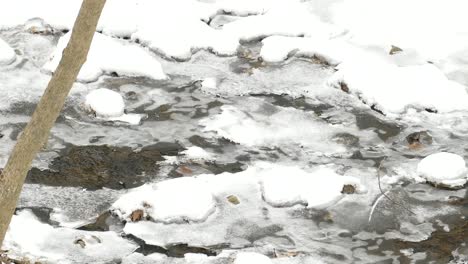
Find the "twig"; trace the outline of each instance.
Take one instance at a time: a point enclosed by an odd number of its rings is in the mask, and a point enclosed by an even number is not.
[[[386,159],[386,156],[385,158],[381,160],[377,169],[378,183],[379,189],[381,193],[381,196],[376,200],[372,206],[369,217],[368,222],[369,223],[371,222],[373,214],[374,211],[377,206],[377,205],[383,197],[387,198],[389,200],[393,203],[400,206],[412,214],[415,215],[415,213],[401,203],[399,203],[391,198],[386,194],[390,192],[390,190],[384,192],[381,186],[381,181],[380,176],[381,168],[383,163]]]

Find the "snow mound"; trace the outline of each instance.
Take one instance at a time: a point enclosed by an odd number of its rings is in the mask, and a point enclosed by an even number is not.
[[[186,150],[182,152],[187,158],[195,160],[212,160],[213,158],[212,154],[199,147],[195,146],[191,146],[193,147],[190,147]]]
[[[347,176],[341,176],[337,174],[331,169],[323,167],[319,167],[311,172],[307,172],[301,169],[293,167],[278,167],[262,174],[266,175],[260,180],[263,188],[263,197],[265,201],[274,206],[291,206],[297,204],[305,204],[309,208],[318,208],[327,206],[335,202],[343,196],[342,192],[344,185],[352,185],[357,189],[362,188],[358,179]]]
[[[166,79],[167,77],[163,71],[160,63],[148,52],[139,46],[127,43],[121,41],[104,35],[99,33],[95,33],[87,59],[78,76],[78,80],[82,82],[89,82],[97,80],[98,77],[105,73],[115,73],[119,75],[130,76],[141,76],[156,79]],[[55,70],[59,63],[64,49],[68,43],[71,33],[70,31],[60,39],[56,49],[49,62],[44,65],[44,69],[51,72]]]
[[[265,61],[272,62],[280,62],[288,58],[289,55],[293,52],[300,56],[315,57],[322,59],[326,63],[334,65],[341,63],[345,58],[356,51],[348,44],[342,41],[330,40],[328,38],[306,37],[271,36],[262,40],[262,46],[260,55]]]
[[[210,78],[206,78],[201,82],[202,88],[209,89],[216,89],[217,87],[217,82],[216,78],[214,78],[208,77]]]
[[[52,263],[67,263],[71,260],[81,263],[110,262],[116,259],[121,258],[132,253],[138,246],[124,239],[115,232],[90,232],[64,228],[55,228],[47,224],[41,223],[31,211],[24,210],[13,217],[3,245],[5,250],[9,250],[9,254],[13,256],[16,254],[21,257],[27,257],[31,259],[40,261],[45,260]]]
[[[258,253],[250,252],[241,252],[236,255],[236,260],[235,258],[234,264],[254,264],[252,263],[259,264],[272,264],[272,261],[266,256]]]
[[[322,22],[318,17],[313,14],[299,1],[294,0],[292,1],[274,1],[260,14],[246,17],[224,25],[222,30],[227,34],[235,37],[240,40],[251,40],[262,36],[279,35],[293,36],[306,35],[310,35],[324,37],[332,36],[337,30],[332,25]]]
[[[205,184],[195,178],[179,178],[160,182],[153,186],[147,185],[139,188],[123,196],[113,204],[112,209],[115,212],[123,219],[128,219],[135,210],[143,210],[145,216],[149,216],[154,221],[168,223],[181,223],[189,221],[199,222],[204,220],[215,211],[215,202],[211,192]]]
[[[337,66],[338,70],[329,82],[333,85],[339,88],[343,83],[348,87],[350,92],[357,94],[363,101],[370,105],[375,105],[376,108],[386,113],[402,113],[409,107],[435,110],[439,112],[449,112],[459,110],[468,110],[468,94],[464,86],[456,82],[450,80],[435,66],[431,64],[413,65],[400,67],[394,64],[375,60],[374,61],[354,63],[355,62],[345,62]]]
[[[429,181],[435,184],[440,184],[448,187],[455,188],[463,186],[468,180],[467,171],[466,165],[464,159],[460,156],[456,154],[444,152],[439,153],[431,154],[420,161],[417,167],[417,173]]]
[[[85,99],[85,107],[90,110],[94,112],[98,118],[108,119],[108,120],[125,122],[131,124],[136,125],[140,123],[142,115],[136,114],[125,114],[125,103],[123,97],[118,93],[109,89],[105,88],[100,88],[90,92]]]
[[[98,117],[118,117],[124,114],[125,104],[123,97],[118,93],[109,89],[105,88],[100,88],[90,92],[86,97],[85,105],[94,111]]]
[[[10,64],[16,59],[16,55],[14,50],[2,39],[0,37],[0,65],[6,65]]]

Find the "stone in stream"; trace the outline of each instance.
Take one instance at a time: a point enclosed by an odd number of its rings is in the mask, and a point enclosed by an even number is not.
[[[425,146],[431,145],[433,142],[432,136],[426,131],[417,131],[419,132],[414,132],[410,134],[406,137],[406,140],[410,149],[415,150],[419,149]]]

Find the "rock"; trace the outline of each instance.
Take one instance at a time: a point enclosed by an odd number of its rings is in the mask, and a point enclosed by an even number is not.
[[[74,244],[76,244],[80,246],[82,247],[80,248],[85,248],[86,246],[86,244],[84,240],[80,238],[81,239],[76,239],[74,242]]]
[[[229,195],[227,198],[228,201],[233,204],[236,205],[240,204],[240,203],[239,199],[235,196],[233,195]]]
[[[402,49],[396,46],[392,45],[391,44],[391,48],[389,52],[390,55],[393,55],[403,51]]]
[[[131,221],[133,222],[137,222],[141,220],[142,220],[142,219],[144,215],[144,211],[140,209],[133,211],[130,216]]]
[[[346,184],[345,184],[342,189],[341,193],[346,194],[354,194],[356,190],[356,187],[354,185]]]
[[[347,133],[336,133],[332,138],[333,141],[339,144],[352,147],[353,146],[358,146],[359,144],[359,138],[351,134]]]
[[[433,141],[432,136],[426,131],[419,131],[409,134],[406,138],[406,140],[410,149],[415,150],[419,149],[425,146],[431,145]]]
[[[47,35],[52,34],[54,33],[54,29],[42,19],[40,18],[32,18],[27,21],[24,26],[24,30],[32,34],[36,34]]]

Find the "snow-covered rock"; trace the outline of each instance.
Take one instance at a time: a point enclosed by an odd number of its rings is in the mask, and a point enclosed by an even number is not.
[[[420,176],[437,185],[443,185],[447,187],[455,188],[463,186],[468,180],[467,170],[464,158],[456,154],[444,152],[440,152],[438,153],[432,154],[426,157],[420,161],[417,167],[417,172]]]
[[[182,152],[188,159],[197,160],[212,160],[213,158],[212,154],[201,148],[196,146],[191,146],[193,147],[190,147],[186,150]]]
[[[394,64],[381,61],[377,60],[354,62],[345,62],[337,66],[338,70],[330,82],[335,86],[346,84],[350,92],[356,94],[365,102],[369,105],[375,105],[376,108],[386,113],[402,113],[409,107],[413,107],[421,109],[431,109],[440,112],[449,112],[459,110],[468,110],[468,93],[465,86],[450,80],[435,66],[431,64],[413,65],[400,67]]]
[[[223,26],[223,32],[229,35],[234,36],[240,40],[251,40],[262,36],[279,35],[293,36],[306,35],[311,35],[325,37],[332,35],[338,30],[331,25],[323,22],[316,16],[310,12],[305,7],[300,1],[293,0],[291,1],[274,1],[260,14],[246,17],[227,24]]]
[[[27,257],[32,260],[36,260],[57,263],[70,263],[71,260],[81,263],[90,263],[98,260],[104,262],[109,262],[117,258],[121,258],[132,253],[138,246],[130,242],[114,232],[90,232],[66,228],[56,228],[44,223],[40,222],[34,214],[28,210],[24,210],[13,217],[3,245],[3,249],[9,250],[9,254],[14,257],[17,253],[20,258]]]
[[[134,125],[138,125],[141,121],[143,115],[139,114],[125,114],[125,103],[123,97],[118,93],[109,89],[105,88],[98,88],[100,89],[93,90],[86,96],[85,101],[85,107],[86,109],[94,112],[97,118],[100,118],[113,121],[119,121],[128,123]]]
[[[217,82],[216,78],[209,77],[207,78],[206,78],[201,82],[202,88],[209,89],[216,89],[217,87]]]
[[[234,264],[272,264],[272,261],[266,256],[258,253],[252,252],[241,252],[237,254],[235,259]]]
[[[0,37],[0,65],[5,65],[10,64],[16,59],[16,55],[14,50],[2,39]]]
[[[291,206],[297,204],[303,204],[310,208],[321,208],[331,204],[339,199],[343,196],[342,192],[344,185],[352,185],[358,190],[362,187],[358,179],[352,177],[339,175],[329,168],[319,167],[310,172],[294,167],[278,167],[262,173],[264,176],[261,181],[263,190],[263,197],[265,201],[274,206]]]
[[[113,210],[124,219],[129,218],[134,210],[142,210],[154,221],[168,223],[175,222],[179,223],[187,221],[203,221],[211,214],[215,211],[215,202],[211,192],[206,184],[194,178],[179,178],[160,182],[154,186],[146,185],[139,188],[124,195],[112,205]]]
[[[85,104],[88,107],[96,113],[96,116],[105,118],[110,117],[118,117],[124,115],[125,103],[123,97],[118,93],[109,89],[105,88],[100,88],[90,92],[86,97]]]
[[[115,73],[119,75],[130,76],[142,76],[157,79],[166,79],[167,77],[163,72],[161,64],[153,55],[137,45],[124,42],[99,33],[95,33],[87,59],[78,76],[78,80],[84,82],[96,81],[98,77],[105,73]],[[49,62],[44,65],[44,69],[51,72],[55,70],[59,63],[64,49],[68,43],[71,33],[71,31],[60,39],[56,49]]]
[[[261,49],[260,55],[265,61],[272,62],[280,62],[286,59],[291,52],[296,52],[296,55],[318,58],[329,64],[334,65],[338,64],[344,61],[346,57],[358,51],[344,41],[332,40],[327,39],[329,38],[307,37],[269,36],[261,41],[263,45]]]

